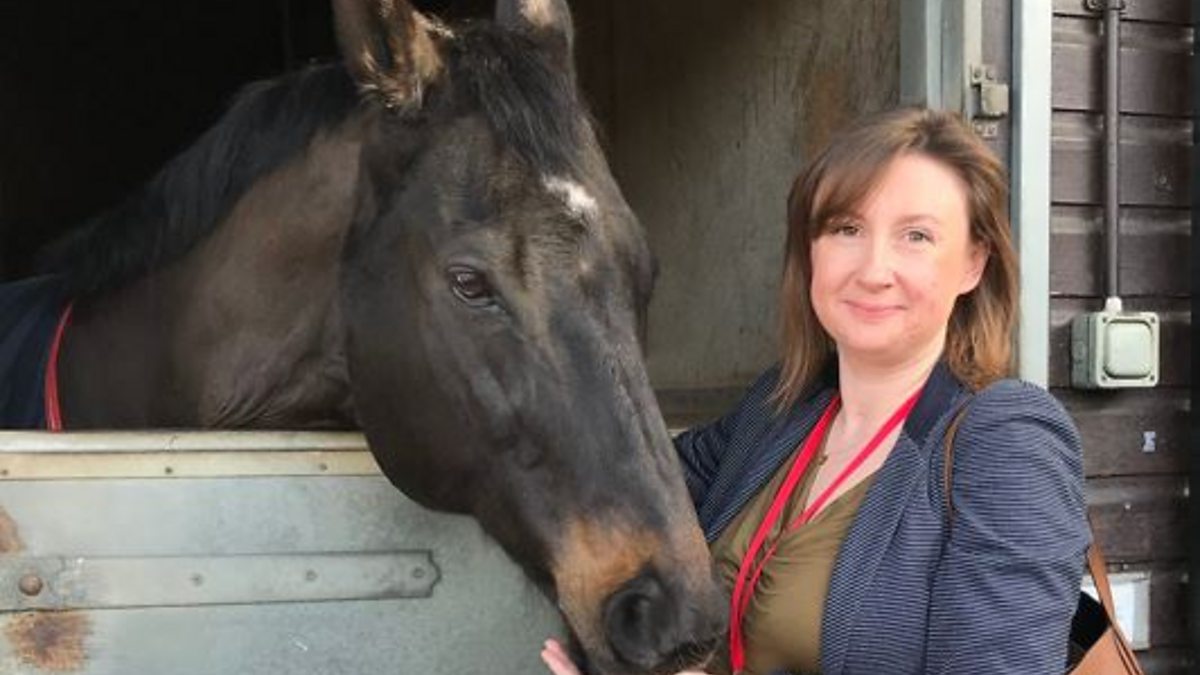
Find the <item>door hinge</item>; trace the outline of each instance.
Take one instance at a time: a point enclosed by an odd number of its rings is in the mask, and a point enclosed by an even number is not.
[[[971,108],[971,122],[977,133],[986,138],[995,138],[999,132],[999,120],[1008,116],[1010,109],[1010,91],[1008,83],[1000,80],[997,75],[997,70],[994,65],[981,63],[970,65],[970,82],[972,95]]]

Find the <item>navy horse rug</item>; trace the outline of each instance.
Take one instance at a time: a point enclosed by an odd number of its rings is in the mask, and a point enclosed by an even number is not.
[[[46,429],[59,426],[51,423],[56,414],[57,400],[53,369],[53,355],[61,338],[61,325],[66,317],[64,290],[59,277],[43,276],[0,285],[0,428]]]

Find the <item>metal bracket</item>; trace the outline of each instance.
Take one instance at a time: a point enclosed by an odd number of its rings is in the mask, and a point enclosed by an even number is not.
[[[999,120],[1008,116],[1010,112],[1010,92],[1008,83],[999,80],[996,67],[990,64],[970,64],[969,69],[969,79],[974,99],[972,107],[972,124],[976,132],[984,138],[996,138],[999,132]]]
[[[1126,0],[1084,0],[1083,4],[1085,9],[1092,12],[1099,13],[1112,10],[1122,12],[1127,9],[1127,4]]]
[[[0,613],[31,610],[57,610],[309,602],[337,600],[373,600],[430,597],[442,574],[428,549],[377,553],[319,553],[284,555],[240,555],[197,557],[0,557]]]

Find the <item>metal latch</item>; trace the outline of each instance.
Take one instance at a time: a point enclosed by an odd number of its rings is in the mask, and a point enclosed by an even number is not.
[[[1000,81],[997,77],[997,71],[994,65],[984,64],[972,64],[970,68],[970,84],[975,98],[973,105],[972,123],[977,133],[984,138],[995,138],[999,132],[998,120],[1008,116],[1010,109],[1010,95],[1008,83]]]

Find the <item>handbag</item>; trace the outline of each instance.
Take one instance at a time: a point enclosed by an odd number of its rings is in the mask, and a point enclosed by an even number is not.
[[[1069,675],[1144,675],[1130,646],[1115,620],[1115,609],[1105,561],[1093,530],[1092,542],[1087,555],[1088,568],[1100,597],[1099,603],[1085,592],[1081,592],[1072,621],[1068,659],[1063,672]],[[945,497],[948,520],[953,520],[954,508],[952,500],[953,451],[954,435],[967,410],[965,403],[956,413],[946,431],[944,442],[944,475]]]

